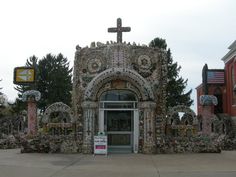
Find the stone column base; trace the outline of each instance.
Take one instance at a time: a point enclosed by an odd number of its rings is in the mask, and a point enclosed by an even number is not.
[[[143,149],[143,153],[146,154],[155,154],[156,152],[156,147],[153,145],[144,145]]]
[[[92,154],[93,152],[93,146],[92,145],[84,144],[82,147],[82,153],[85,154]]]

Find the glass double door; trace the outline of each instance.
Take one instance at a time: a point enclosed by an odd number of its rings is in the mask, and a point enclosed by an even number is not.
[[[115,153],[115,152],[119,153],[119,152],[123,153],[127,152],[132,152],[133,142],[133,128],[134,130],[133,123],[133,111],[129,110],[104,110],[104,128],[108,136],[108,150]]]

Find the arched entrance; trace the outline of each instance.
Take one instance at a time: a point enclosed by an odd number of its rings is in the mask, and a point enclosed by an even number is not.
[[[139,117],[138,114],[137,101],[137,96],[132,91],[126,90],[112,90],[104,92],[100,97],[99,104],[99,131],[107,133],[108,139],[108,151],[114,153],[126,153],[133,152],[137,153],[138,151],[137,147],[138,147],[139,128],[138,127],[139,123],[138,122]]]
[[[156,104],[154,101],[154,96],[153,91],[149,83],[141,75],[134,71],[126,68],[112,68],[104,71],[94,77],[85,89],[83,101],[81,105],[83,110],[83,153],[93,153],[93,136],[97,134],[100,130],[102,132],[105,131],[108,135],[108,141],[110,150],[132,152],[154,153],[155,149],[155,114]],[[121,128],[125,123],[130,124],[125,129]],[[117,122],[113,124],[112,122]]]

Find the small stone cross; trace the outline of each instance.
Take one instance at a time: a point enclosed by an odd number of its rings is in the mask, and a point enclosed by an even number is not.
[[[87,134],[90,135],[91,131],[89,130],[87,130]]]
[[[147,132],[149,136],[152,136],[152,131],[149,131]]]
[[[108,32],[117,33],[117,43],[122,43],[122,32],[130,32],[131,30],[131,28],[129,27],[122,27],[122,22],[121,18],[118,18],[117,21],[117,27],[108,28]]]

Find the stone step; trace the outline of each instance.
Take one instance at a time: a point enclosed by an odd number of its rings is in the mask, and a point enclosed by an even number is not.
[[[111,154],[125,154],[132,153],[132,148],[130,147],[108,147],[108,153]]]

